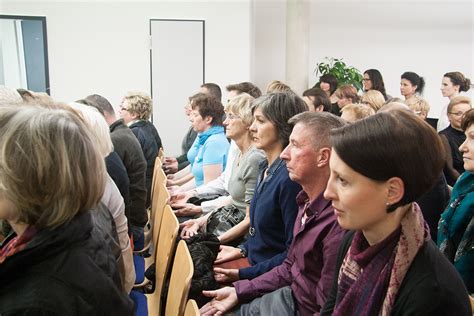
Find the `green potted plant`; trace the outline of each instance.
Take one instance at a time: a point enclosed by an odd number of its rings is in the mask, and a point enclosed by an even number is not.
[[[347,66],[345,62],[342,59],[325,57],[324,61],[317,64],[315,71],[316,77],[326,74],[331,74],[336,77],[338,82],[338,86],[345,84],[350,84],[354,86],[358,91],[362,90],[363,85],[362,84],[363,76],[359,70],[351,66]]]

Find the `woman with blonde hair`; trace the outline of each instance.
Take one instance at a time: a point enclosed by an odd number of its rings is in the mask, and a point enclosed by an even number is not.
[[[380,91],[376,90],[369,90],[363,94],[361,98],[361,103],[367,104],[369,106],[376,112],[385,104],[385,99],[383,95]]]
[[[348,122],[352,123],[356,121],[360,120],[375,114],[375,112],[372,108],[367,105],[363,104],[348,104],[341,110],[342,112],[341,118]]]
[[[100,234],[94,234],[94,220],[91,214],[103,195],[106,181],[105,165],[96,142],[80,116],[70,109],[48,109],[30,106],[0,108],[0,219],[5,220],[12,226],[14,232],[5,239],[0,248],[0,278],[2,282],[0,289],[0,315],[17,314],[99,315],[110,314],[133,315],[133,305],[120,286],[120,278],[114,257]]]
[[[420,97],[415,97],[407,100],[404,103],[408,105],[411,110],[419,117],[425,121],[430,110],[430,106],[428,102],[424,99]]]

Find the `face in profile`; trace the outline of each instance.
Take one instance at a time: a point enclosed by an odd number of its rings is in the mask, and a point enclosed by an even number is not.
[[[129,124],[128,123],[133,121],[134,119],[134,118],[130,112],[129,106],[130,108],[130,106],[126,100],[123,100],[120,106],[119,114],[120,116],[123,120],[125,124]]]
[[[407,98],[412,96],[415,94],[417,87],[416,85],[412,85],[412,84],[409,80],[405,79],[401,79],[400,88],[400,93]]]
[[[441,85],[441,90],[443,97],[447,97],[450,98],[457,95],[459,92],[459,86],[454,86],[450,78],[448,77],[443,77]]]
[[[338,222],[342,228],[350,230],[373,230],[382,225],[390,214],[386,212],[387,192],[387,182],[377,182],[358,173],[348,166],[338,155],[333,149],[330,160],[330,177],[324,195],[325,199],[332,200],[333,205]]]
[[[469,172],[474,173],[474,124],[472,124],[465,130],[466,139],[460,147],[459,149],[461,152],[463,156],[464,165],[464,169]]]
[[[191,111],[190,118],[191,122],[194,130],[195,131],[199,133],[206,131],[209,127],[209,125],[207,122],[207,120],[200,115],[198,107],[196,107]]]
[[[248,132],[248,126],[244,123],[240,117],[231,111],[227,111],[229,112],[226,112],[226,118],[223,123],[226,128],[226,136],[231,139],[234,140],[238,139],[244,135]]]
[[[368,91],[372,89],[373,87],[372,82],[368,74],[366,72],[363,76],[363,89],[366,91]]]
[[[290,136],[288,146],[284,149],[280,155],[281,159],[285,160],[290,179],[296,182],[300,183],[309,177],[314,173],[315,166],[317,163],[320,152],[315,149],[313,142],[313,136],[308,128],[306,128],[302,123],[297,123],[294,127]]]
[[[258,149],[267,150],[273,148],[278,142],[278,134],[276,129],[273,123],[264,116],[259,106],[254,112],[254,120],[250,128],[253,138],[255,145]]]

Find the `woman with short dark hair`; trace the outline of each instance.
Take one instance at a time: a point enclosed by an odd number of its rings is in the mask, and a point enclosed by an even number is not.
[[[320,315],[471,315],[471,310],[466,290],[458,274],[449,262],[439,251],[431,239],[420,209],[414,202],[434,185],[444,164],[442,152],[443,146],[435,130],[411,112],[396,110],[376,114],[368,118],[332,131],[331,136],[333,150],[330,160],[331,175],[324,196],[331,200],[341,227],[353,231],[347,234],[341,245],[334,281],[334,287]],[[418,142],[408,141],[416,138]]]

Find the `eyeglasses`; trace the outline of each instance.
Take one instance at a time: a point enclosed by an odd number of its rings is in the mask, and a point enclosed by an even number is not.
[[[465,112],[464,112],[458,111],[460,112],[449,112],[447,113],[458,117],[462,116]]]
[[[371,81],[371,79],[369,78],[363,78],[362,81],[367,82],[367,81]]]
[[[231,120],[240,119],[240,117],[231,113],[226,113],[226,117]]]
[[[128,111],[128,112],[130,111],[126,108],[122,106],[121,108],[120,106],[121,111]]]

